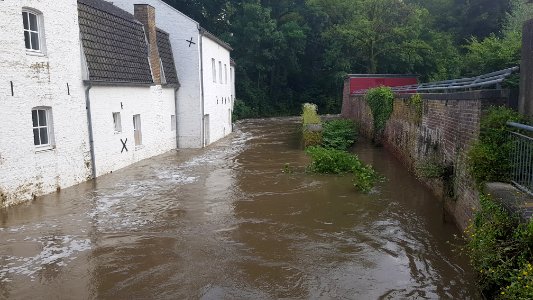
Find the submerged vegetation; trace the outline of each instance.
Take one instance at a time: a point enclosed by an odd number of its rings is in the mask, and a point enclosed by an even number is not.
[[[312,161],[308,168],[311,172],[326,174],[352,174],[354,178],[353,183],[357,190],[364,192],[369,192],[374,186],[379,177],[372,167],[364,164],[356,155],[352,154],[347,151],[355,142],[357,135],[357,127],[351,120],[341,119],[336,119],[328,121],[322,124],[319,116],[317,113],[317,106],[313,104],[305,103],[302,109],[303,135],[306,152],[310,157]]]
[[[350,120],[344,119],[335,119],[324,123],[323,128],[322,139],[323,139],[322,143],[323,147],[333,149],[344,150],[348,150],[348,148],[354,144],[357,138],[357,128],[354,122]]]
[[[302,108],[303,138],[305,148],[306,147],[317,145],[320,145],[322,142],[322,128],[320,116],[318,115],[318,111],[317,105],[309,103],[305,103]]]

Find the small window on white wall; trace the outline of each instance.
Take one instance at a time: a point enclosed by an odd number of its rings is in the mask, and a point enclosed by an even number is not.
[[[171,115],[171,131],[176,131],[176,117],[175,115]]]
[[[225,80],[225,84],[229,83],[228,82],[227,66],[228,65],[224,64],[224,68]]]
[[[52,146],[53,142],[52,120],[51,107],[37,107],[32,109],[32,119],[33,129],[34,145],[38,147],[43,147]]]
[[[115,112],[112,114],[113,116],[114,129],[115,133],[119,133],[122,132],[121,120],[121,116],[120,112]]]
[[[137,114],[133,116],[134,135],[135,145],[138,146],[142,145],[142,139],[141,122],[141,118],[140,114]]]
[[[221,83],[223,83],[222,78],[222,63],[223,62],[219,61],[219,83],[223,84]]]
[[[213,82],[216,83],[216,63],[214,57],[212,60],[212,68]]]
[[[24,9],[22,13],[25,47],[28,52],[39,53],[43,52],[42,48],[43,41],[43,37],[42,14],[34,10]]]
[[[233,67],[230,67],[230,82],[233,83]]]

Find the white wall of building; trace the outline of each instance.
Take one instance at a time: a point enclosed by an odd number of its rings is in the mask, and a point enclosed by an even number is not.
[[[209,128],[205,128],[208,139],[208,144],[212,143],[226,136],[232,132],[231,115],[233,107],[232,104],[232,91],[230,58],[230,54],[229,50],[207,36],[202,36],[203,54],[203,62],[204,70],[203,74],[204,82],[204,111],[205,115],[209,115]],[[213,63],[214,61],[215,70],[213,70]]]
[[[142,0],[138,1],[124,0],[109,0],[115,5],[133,14],[134,10],[134,4],[149,4],[155,8],[156,20],[157,27],[169,33],[169,37],[172,47],[177,73],[181,86],[178,92],[178,144],[180,148],[202,148],[202,107],[200,58],[199,25],[197,22],[160,0]],[[191,38],[193,43],[186,42],[191,41]]]
[[[112,172],[144,159],[162,154],[176,148],[176,136],[171,121],[171,115],[175,115],[174,89],[155,86],[124,87],[116,86],[93,86],[90,91],[91,113],[92,118],[96,174],[98,176]],[[139,114],[141,121],[142,145],[136,147],[134,133],[133,116]],[[120,113],[120,131],[115,131],[113,113]],[[127,150],[123,149],[122,141],[126,142]]]
[[[0,119],[3,123],[0,127],[0,206],[15,204],[87,180],[91,175],[91,170],[83,86],[81,78],[79,33],[77,7],[77,1],[35,0],[19,0],[15,1],[0,1]],[[23,25],[21,16],[23,8],[32,8],[42,14],[41,34],[44,47],[42,53],[28,54],[25,47]],[[51,108],[53,120],[51,130],[53,137],[52,147],[40,148],[34,146],[32,118],[32,108],[40,106]],[[10,88],[13,82],[13,96]]]

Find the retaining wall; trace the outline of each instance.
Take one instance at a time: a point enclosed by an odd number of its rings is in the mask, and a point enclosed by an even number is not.
[[[387,124],[380,142],[409,168],[414,171],[417,164],[428,162],[435,162],[449,167],[451,174],[447,180],[433,179],[423,181],[435,194],[443,198],[446,211],[453,217],[459,228],[464,229],[473,216],[473,212],[479,207],[479,196],[474,186],[473,180],[468,174],[466,164],[466,155],[470,147],[479,135],[479,125],[482,114],[492,105],[508,105],[509,90],[487,90],[455,93],[437,94],[422,94],[422,116],[418,114],[415,107],[409,101],[411,95],[395,95],[394,110]],[[343,117],[352,119],[360,125],[361,134],[369,138],[373,138],[373,121],[371,111],[363,96],[349,96],[349,85],[345,84],[342,112]]]

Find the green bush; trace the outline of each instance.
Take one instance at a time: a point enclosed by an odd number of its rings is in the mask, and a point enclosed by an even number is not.
[[[508,126],[505,124],[509,121],[521,121],[522,119],[520,115],[512,110],[504,107],[492,107],[484,117],[482,117],[480,124],[480,136],[478,141],[473,145],[468,154],[468,167],[471,174],[478,184],[491,181],[508,181],[512,167],[511,156],[513,145],[507,132]]]
[[[354,186],[359,190],[363,192],[368,192],[372,189],[379,177],[372,167],[366,165],[359,160],[357,156],[351,154],[345,151],[333,149],[329,149],[322,147],[310,147],[306,149],[307,154],[311,157],[312,161],[311,165],[309,167],[310,170],[317,173],[334,174],[341,174],[352,173],[354,176]]]
[[[466,247],[472,264],[477,274],[478,284],[487,298],[516,299],[533,299],[533,271],[531,265],[533,261],[533,221],[524,224],[516,217],[510,215],[498,204],[488,196],[482,195],[480,199],[481,208],[474,220],[464,232],[471,238]]]
[[[324,123],[323,128],[322,139],[322,143],[323,147],[328,148],[342,150],[346,150],[356,141],[357,133],[357,129],[355,124],[351,120],[341,119],[336,119]]]
[[[232,117],[233,121],[241,120],[242,119],[253,118],[258,116],[257,112],[255,111],[250,107],[243,101],[238,99],[236,99],[234,105],[234,107]]]
[[[375,88],[369,89],[366,95],[366,100],[371,110],[373,118],[374,132],[375,136],[381,135],[385,127],[386,123],[389,119],[393,111],[393,107],[394,95],[391,88],[382,86]]]

